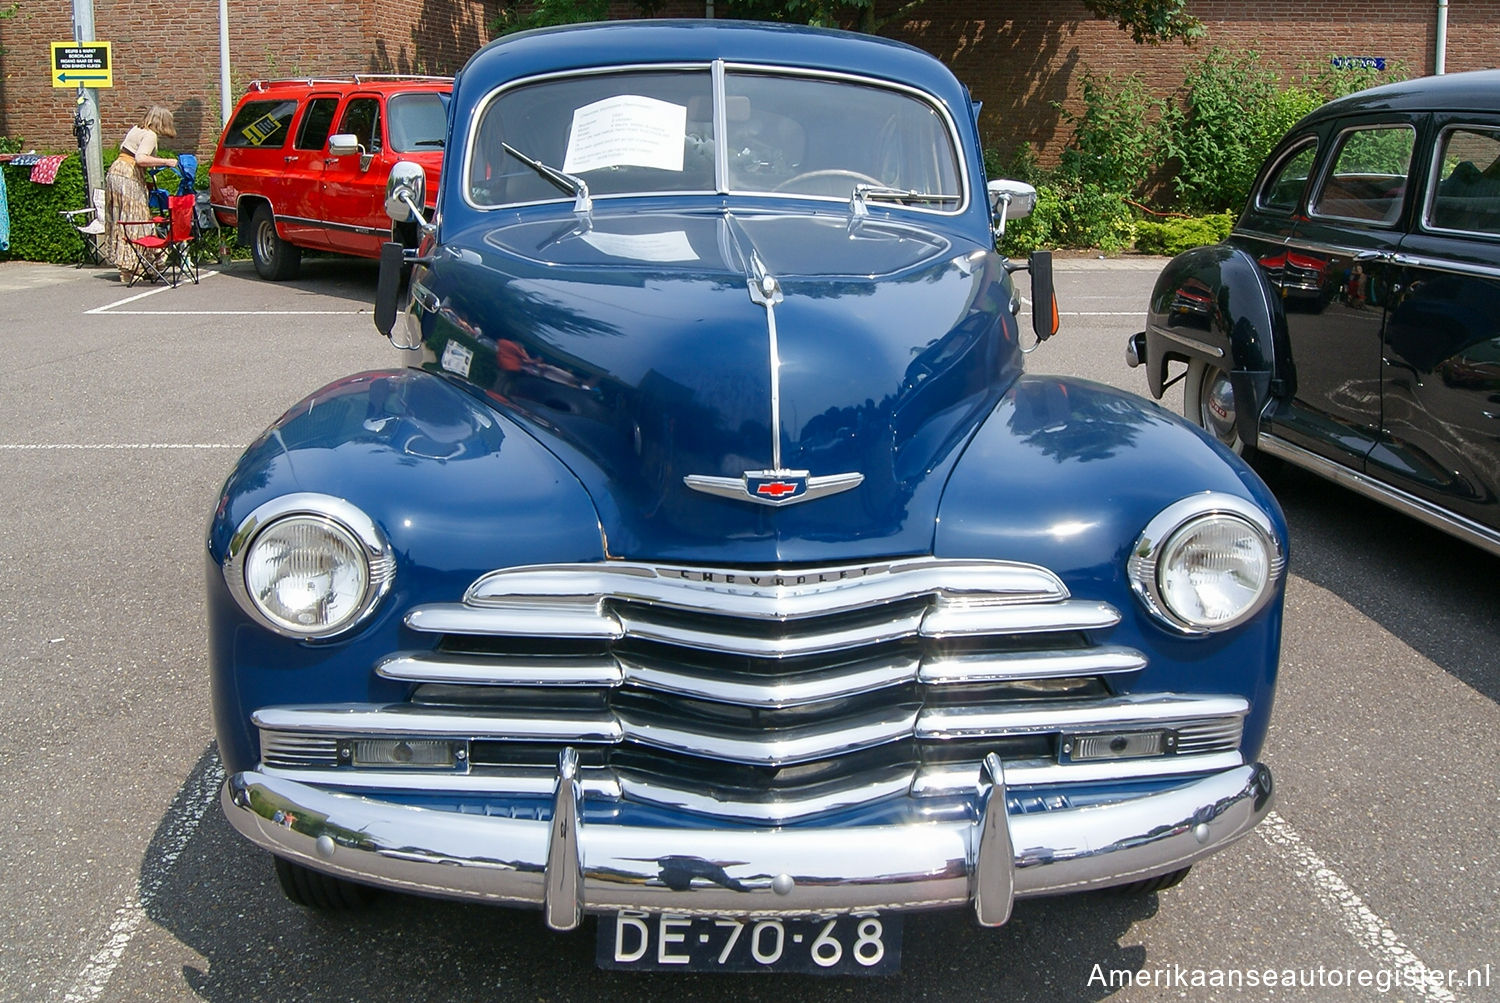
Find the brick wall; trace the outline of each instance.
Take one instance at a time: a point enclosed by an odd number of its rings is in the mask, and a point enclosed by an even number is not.
[[[1141,47],[1111,23],[1093,18],[1078,0],[1062,0],[1046,5],[995,4],[992,0],[931,0],[906,22],[887,26],[883,34],[911,42],[941,57],[984,103],[981,122],[985,143],[1008,152],[1023,141],[1032,143],[1045,162],[1052,162],[1069,136],[1052,103],[1077,111],[1079,82],[1086,67],[1098,74],[1122,75],[1140,72],[1155,92],[1168,95],[1179,86],[1188,66],[1201,60],[1211,47],[1258,52],[1262,60],[1293,75],[1311,66],[1326,67],[1331,56],[1370,56],[1403,63],[1409,77],[1433,73],[1437,5],[1431,0],[1327,0],[1319,5],[1251,4],[1221,0],[1195,0],[1188,8],[1207,28],[1207,38],[1190,47],[1177,43]],[[1500,0],[1466,0],[1450,5],[1446,69],[1451,72],[1500,66]]]
[[[1092,18],[1078,0],[1059,0],[1046,6],[990,0],[929,0],[910,19],[887,26],[881,33],[917,44],[944,59],[984,103],[983,126],[986,143],[1006,150],[1029,140],[1048,162],[1067,138],[1053,103],[1076,109],[1078,82],[1085,66],[1099,73],[1141,72],[1161,92],[1171,91],[1210,45],[1255,50],[1266,60],[1292,72],[1336,55],[1379,56],[1403,62],[1412,76],[1433,71],[1434,0],[1331,0],[1319,5],[1264,4],[1259,10],[1231,0],[1194,0],[1189,7],[1208,29],[1208,39],[1194,46],[1139,47],[1111,23]],[[486,25],[498,12],[498,0],[422,0],[416,7],[387,0],[342,0],[335,6],[292,0],[237,1],[230,6],[230,43],[234,97],[256,76],[341,75],[356,71],[449,74],[490,37]],[[218,0],[95,0],[96,37],[113,43],[115,88],[99,91],[103,145],[113,147],[149,104],[157,101],[174,109],[179,129],[176,149],[211,155],[219,129]],[[50,41],[71,39],[70,5],[58,0],[48,4],[24,3],[21,15],[0,25],[0,135],[23,138],[38,149],[70,150],[74,91],[49,86]],[[1450,72],[1500,65],[1500,0],[1465,0],[1450,7],[1447,68]],[[702,4],[673,0],[670,13],[699,13]],[[621,1],[612,12],[624,16],[633,8]]]

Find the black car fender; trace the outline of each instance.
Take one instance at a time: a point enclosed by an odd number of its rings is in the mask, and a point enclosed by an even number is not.
[[[1172,259],[1158,277],[1152,293],[1139,361],[1146,365],[1149,389],[1158,400],[1168,385],[1168,363],[1200,361],[1228,372],[1238,400],[1248,404],[1237,408],[1240,436],[1247,443],[1255,443],[1260,417],[1272,397],[1291,389],[1285,385],[1290,369],[1285,317],[1280,298],[1252,254],[1231,242],[1192,249]]]

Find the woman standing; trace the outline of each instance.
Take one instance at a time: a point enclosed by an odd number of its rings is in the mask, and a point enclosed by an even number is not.
[[[122,142],[120,153],[107,172],[105,210],[108,237],[107,248],[110,259],[118,266],[122,282],[133,282],[139,275],[126,240],[129,235],[120,221],[143,221],[152,218],[148,202],[146,168],[167,166],[177,167],[176,157],[164,158],[156,155],[159,137],[176,137],[173,113],[165,107],[153,105],[138,125],[131,128]]]

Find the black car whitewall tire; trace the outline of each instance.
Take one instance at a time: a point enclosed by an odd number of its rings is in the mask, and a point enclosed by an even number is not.
[[[1184,386],[1184,413],[1187,418],[1204,429],[1237,455],[1246,455],[1245,444],[1239,433],[1237,404],[1229,374],[1216,366],[1196,359],[1190,363]]]
[[[287,280],[295,277],[300,267],[301,249],[284,241],[277,235],[270,207],[263,205],[255,211],[251,222],[250,241],[253,260],[257,273],[263,278],[275,281]]]

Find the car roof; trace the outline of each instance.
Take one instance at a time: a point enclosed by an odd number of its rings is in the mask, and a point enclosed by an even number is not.
[[[713,59],[840,72],[901,82],[937,95],[957,112],[968,107],[968,94],[939,60],[923,50],[901,42],[858,33],[793,25],[724,20],[653,19],[573,25],[522,32],[497,39],[479,50],[459,73],[459,91],[472,79],[486,92],[498,82],[544,73],[602,66],[668,63],[705,63]]]
[[[1467,111],[1500,112],[1500,70],[1480,70],[1467,72],[1425,77],[1378,86],[1332,101],[1306,117],[1304,125],[1333,118],[1374,112]]]

